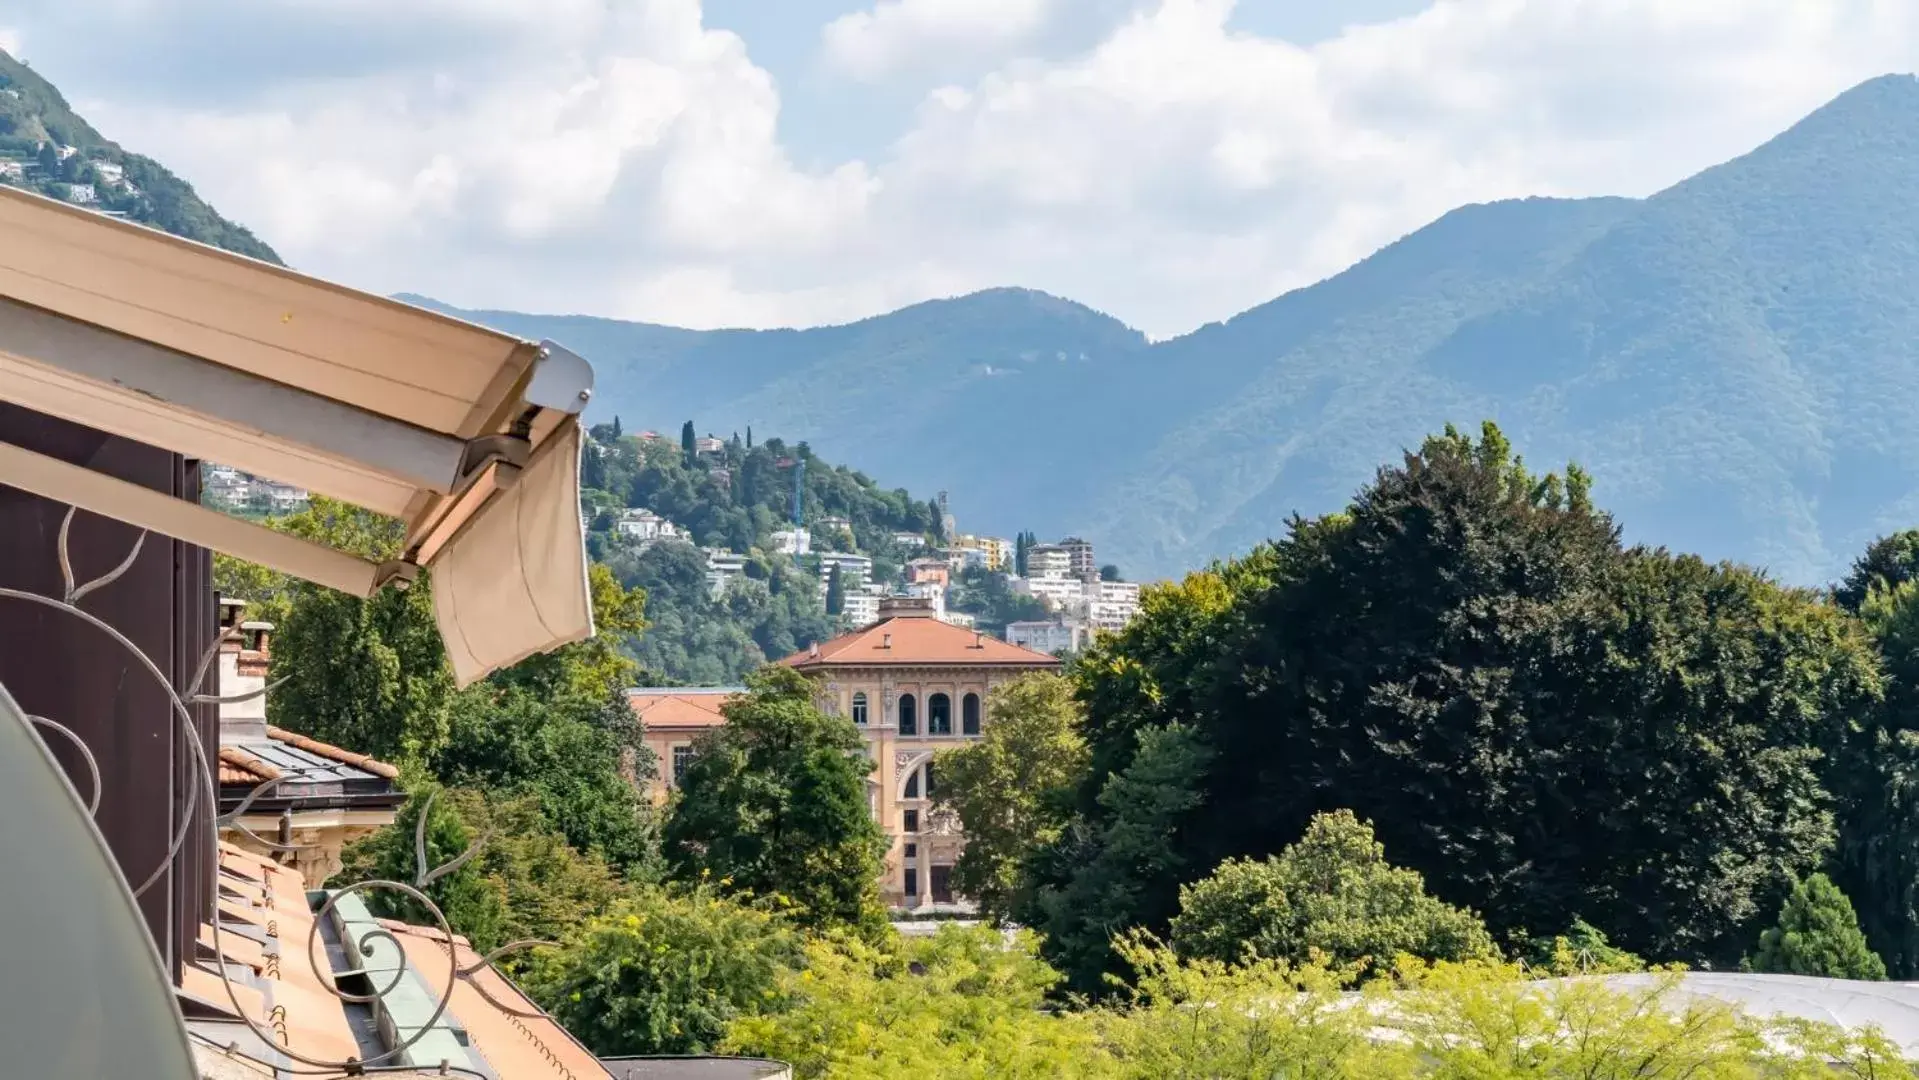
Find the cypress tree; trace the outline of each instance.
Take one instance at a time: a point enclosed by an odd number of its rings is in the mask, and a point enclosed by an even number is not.
[[[682,449],[686,459],[689,463],[693,461],[695,457],[696,438],[694,424],[690,419],[683,423],[681,438]]]
[[[843,613],[844,593],[841,565],[837,562],[831,567],[825,601],[826,613],[831,616],[838,616]]]

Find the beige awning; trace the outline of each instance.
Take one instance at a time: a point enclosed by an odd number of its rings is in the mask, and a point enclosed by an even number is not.
[[[8,444],[0,431],[0,482],[362,595],[432,567],[440,626],[462,686],[491,670],[593,633],[578,498],[579,416],[592,390],[592,372],[586,361],[552,342],[534,343],[20,191],[0,186],[0,400],[343,500],[405,521],[403,557],[383,565],[290,537]]]

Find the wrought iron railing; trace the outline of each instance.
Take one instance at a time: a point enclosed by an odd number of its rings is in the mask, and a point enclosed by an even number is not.
[[[366,975],[366,971],[335,971],[313,952],[321,927],[344,897],[386,889],[411,899],[428,912],[448,952],[449,974],[428,1021],[381,1053],[364,1059],[331,1060],[307,1055],[289,1046],[284,1023],[250,1017],[223,963],[217,972],[232,1011],[254,1035],[286,1058],[309,1068],[275,1066],[283,1072],[301,1075],[352,1075],[421,1067],[401,1057],[433,1030],[447,1010],[456,986],[463,982],[495,1008],[516,1019],[545,1019],[543,1013],[518,1009],[497,1000],[475,976],[484,970],[505,977],[493,964],[509,954],[555,943],[535,940],[513,941],[462,967],[447,916],[424,890],[479,855],[491,836],[483,835],[458,856],[438,866],[428,866],[426,834],[433,798],[429,795],[418,816],[415,833],[416,871],[412,882],[372,878],[334,889],[314,915],[306,947],[306,960],[321,986],[343,1003],[376,1006],[403,983],[407,965],[399,938],[384,928],[371,929],[352,942],[362,958],[385,946],[400,955],[393,979],[363,995],[340,988],[340,978]],[[309,778],[309,771],[292,767],[252,788],[233,811],[218,813],[218,785],[188,704],[230,705],[262,697],[286,680],[227,697],[203,691],[223,644],[236,638],[238,627],[222,628],[203,653],[185,692],[177,690],[158,664],[121,631],[78,605],[89,595],[114,584],[133,567],[147,536],[142,530],[126,557],[108,573],[84,582],[75,581],[68,538],[75,511],[70,506],[58,531],[56,552],[62,580],[62,595],[55,597],[0,585],[0,599],[40,606],[89,625],[125,652],[164,694],[181,739],[190,749],[191,781],[169,829],[166,855],[154,868],[121,867],[130,882],[135,871],[146,871],[130,892],[136,900],[163,878],[193,835],[196,815],[205,823],[204,841],[210,867],[218,864],[216,841],[222,829],[231,829],[272,852],[299,852],[314,845],[285,843],[257,835],[240,820],[253,803],[282,784]],[[53,719],[31,715],[26,719],[40,731],[43,744],[49,733],[71,746],[89,776],[85,806],[90,817],[97,817],[103,793],[101,768],[93,752],[73,729]],[[216,946],[225,927],[218,899],[210,905]],[[471,1071],[440,1061],[429,1065],[455,1075]],[[202,798],[209,812],[197,814]],[[68,777],[77,794],[80,786]]]

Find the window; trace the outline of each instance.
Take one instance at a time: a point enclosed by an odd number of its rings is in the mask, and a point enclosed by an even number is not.
[[[903,797],[907,799],[917,799],[921,797],[920,772],[916,770],[909,775],[906,783]]]
[[[919,830],[919,813],[917,809],[906,809],[903,813],[903,831],[907,834],[917,834]]]
[[[904,894],[911,901],[917,896],[918,890],[916,869],[908,866],[904,871]]]
[[[929,696],[928,735],[951,735],[951,716],[950,699],[945,693],[936,693]]]
[[[923,789],[926,798],[932,798],[934,794],[934,781],[933,762],[929,761],[924,766],[922,770],[924,774]]]
[[[863,691],[854,693],[852,700],[852,720],[856,725],[865,726],[868,722],[868,702],[867,695]]]
[[[972,736],[980,734],[981,724],[980,697],[975,693],[966,693],[962,700],[962,734]]]
[[[898,701],[898,732],[902,735],[917,735],[917,721],[916,700],[912,694],[902,694]]]
[[[685,772],[690,765],[693,755],[693,748],[690,744],[674,745],[671,750],[671,779],[674,787],[680,787]]]
[[[913,858],[917,856],[917,843],[906,843],[904,846],[904,856],[907,858]]]

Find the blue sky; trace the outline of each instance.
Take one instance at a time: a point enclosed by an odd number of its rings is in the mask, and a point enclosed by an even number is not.
[[[1919,65],[1919,0],[661,0],[16,0],[0,10],[0,45],[34,63],[107,135],[163,161],[298,266],[369,290],[422,292],[457,304],[600,314],[694,327],[818,325],[996,285],[1025,285],[1082,301],[1164,338],[1326,277],[1460,204],[1530,195],[1644,195],[1755,146],[1854,83]]]

